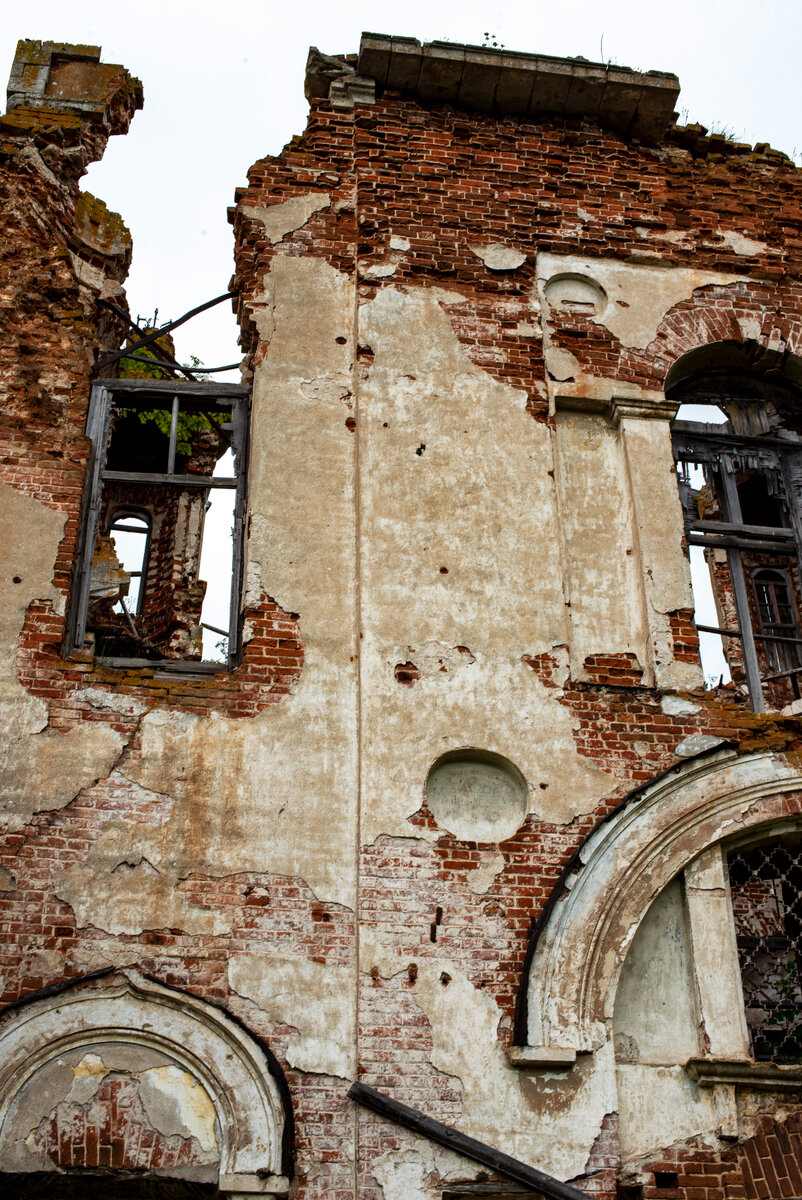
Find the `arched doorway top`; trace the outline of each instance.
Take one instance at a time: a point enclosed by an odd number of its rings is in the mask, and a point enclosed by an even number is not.
[[[62,990],[15,1006],[0,1018],[0,1158],[4,1170],[16,1173],[56,1171],[63,1167],[112,1168],[152,1172],[193,1182],[218,1184],[222,1193],[285,1194],[288,1184],[291,1117],[285,1089],[268,1051],[225,1012],[191,995],[164,986],[128,968],[79,981]]]

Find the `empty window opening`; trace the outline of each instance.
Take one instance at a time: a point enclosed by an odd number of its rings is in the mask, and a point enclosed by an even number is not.
[[[740,390],[738,377],[716,378],[679,389],[687,399],[697,390],[701,402],[681,403],[673,430],[673,443],[690,560],[696,623],[700,636],[700,653],[707,686],[731,683],[748,695],[756,711],[782,707],[799,696],[802,667],[800,628],[797,617],[798,557],[802,535],[802,441],[796,428],[798,412],[793,394],[776,384],[768,386],[763,400],[759,381],[748,377]]]
[[[182,664],[234,665],[238,654],[247,439],[247,389],[236,385],[115,379],[93,387],[87,430],[93,441],[89,491],[86,498],[82,549],[70,615],[70,649],[83,647],[87,634],[93,636],[95,652],[113,665],[156,660],[180,668]]]
[[[790,1063],[802,1063],[802,989],[800,977],[802,962],[802,843],[797,835],[745,850],[731,851],[728,856],[730,881],[745,1009],[753,1055],[756,1060]]]
[[[117,612],[125,612],[134,617],[139,615],[144,592],[143,582],[146,572],[150,534],[150,518],[138,512],[129,512],[125,510],[118,510],[109,524],[109,534],[114,544],[114,552],[128,579],[128,587],[127,596],[121,596],[118,604],[113,609]]]

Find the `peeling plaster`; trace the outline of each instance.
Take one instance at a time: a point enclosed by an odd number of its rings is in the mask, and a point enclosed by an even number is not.
[[[315,213],[329,207],[331,203],[331,195],[326,193],[310,193],[305,195],[297,196],[281,203],[269,206],[244,205],[241,210],[244,216],[260,221],[264,226],[266,235],[271,243],[275,244],[281,241],[287,233],[294,232],[305,225]]]
[[[105,709],[134,717],[139,717],[147,711],[147,705],[135,697],[97,688],[91,687],[83,689],[76,689],[72,694],[72,698],[83,702],[87,702],[94,708],[99,710]]]
[[[664,714],[671,716],[693,716],[697,714],[701,711],[700,705],[680,697],[673,695],[664,695],[661,700],[661,709]]]
[[[505,860],[503,855],[490,852],[481,852],[479,865],[468,873],[467,882],[470,889],[474,894],[483,895],[489,891],[498,875],[504,870]]]
[[[523,265],[527,258],[526,254],[499,243],[494,243],[486,246],[470,246],[471,251],[492,271],[512,271]]]
[[[420,1137],[411,1147],[386,1152],[376,1157],[371,1165],[371,1173],[382,1189],[384,1200],[439,1200],[442,1193],[442,1183],[452,1180],[469,1178],[475,1175],[478,1169],[475,1163]]]
[[[608,1045],[594,1055],[583,1056],[569,1075],[543,1074],[532,1080],[524,1072],[510,1067],[497,1035],[501,1011],[489,993],[475,988],[450,960],[422,961],[412,995],[432,1026],[432,1065],[462,1083],[463,1110],[457,1126],[464,1132],[565,1181],[582,1173],[606,1113],[617,1109],[612,1048]],[[451,978],[446,987],[442,981],[444,973]]]
[[[687,737],[676,745],[674,752],[677,757],[692,757],[723,743],[723,739],[715,736],[702,734],[694,734]]]
[[[207,1093],[193,1076],[174,1065],[147,1068],[136,1076],[140,1083],[140,1097],[151,1124],[166,1137],[177,1135],[184,1139],[195,1138],[206,1152],[217,1148],[216,1115],[214,1107]]]
[[[624,1163],[693,1137],[707,1135],[706,1143],[714,1147],[718,1145],[718,1139],[712,1132],[720,1122],[717,1112],[712,1088],[700,1088],[692,1082],[682,1066],[652,1066],[626,1063],[618,1065],[616,1073],[618,1086],[621,1148]]]
[[[405,237],[395,235],[390,237],[390,249],[396,251],[400,251],[404,252],[410,250],[410,240]]]
[[[399,657],[410,656],[421,675],[437,679],[469,666],[475,662],[475,658],[467,647],[451,647],[435,641],[428,641],[418,647],[408,646],[404,649],[399,649]]]
[[[743,256],[754,256],[766,254],[781,254],[779,247],[771,247],[764,243],[753,240],[734,230],[718,230],[717,233],[721,240],[737,254]]]
[[[13,831],[23,828],[35,812],[66,807],[82,789],[107,774],[125,744],[121,735],[97,723],[88,723],[65,734],[42,732],[47,724],[47,707],[44,701],[31,697],[18,681],[16,671],[17,644],[29,604],[35,599],[55,601],[61,598],[52,585],[53,566],[64,529],[65,516],[4,484],[0,484],[0,542],[4,547],[4,569],[0,582],[0,725],[3,731],[0,747],[0,823]]]
[[[11,871],[4,867],[0,867],[0,890],[5,892],[16,890],[17,884],[15,877]]]
[[[77,727],[64,734],[46,733],[13,741],[5,747],[0,768],[0,780],[4,795],[0,804],[0,822],[12,831],[22,829],[34,813],[44,810],[56,810],[65,807],[85,788],[108,775],[126,743],[119,733],[98,723]]]
[[[428,768],[444,751],[472,746],[502,754],[520,769],[530,786],[530,811],[560,824],[589,809],[610,788],[610,778],[577,755],[571,714],[520,659],[567,643],[550,431],[527,415],[527,394],[493,378],[469,360],[439,302],[460,299],[458,293],[388,287],[360,310],[360,340],[375,352],[369,379],[362,386],[360,423],[363,611],[362,684],[372,712],[370,737],[363,743],[363,841],[409,833],[407,818],[419,809]],[[386,666],[408,658],[408,648],[432,644],[468,647],[475,660],[467,669],[423,675],[412,688],[400,688]],[[528,500],[511,517],[507,497],[523,490]],[[408,632],[406,642],[398,642],[398,627]],[[412,726],[422,734],[409,738]]]
[[[111,822],[104,826],[85,863],[53,874],[55,894],[72,908],[79,927],[93,926],[114,935],[140,933],[146,929],[177,928],[191,934],[219,935],[231,931],[232,916],[223,909],[211,909],[192,902],[177,890],[178,879],[174,873],[162,874],[143,857],[132,863],[138,853],[130,848],[136,844],[138,827],[120,822]]]
[[[370,279],[377,279],[389,277],[396,273],[397,267],[397,263],[377,263],[367,267],[364,272],[364,277]]]
[[[595,323],[603,325],[626,347],[645,349],[653,340],[664,317],[675,305],[690,298],[695,290],[710,286],[724,286],[741,281],[743,276],[657,264],[643,266],[606,259],[589,259],[569,255],[537,254],[538,279],[546,281],[555,275],[570,272],[590,278],[607,294],[607,306],[600,312],[590,317]]]
[[[236,954],[229,960],[228,971],[230,985],[238,994],[252,1001],[273,1020],[292,1026],[297,1032],[289,1036],[286,1054],[289,1064],[299,1070],[346,1078],[355,1075],[353,971],[346,967],[336,967],[301,959]]]
[[[109,824],[102,830],[85,863],[54,877],[58,894],[73,906],[80,919],[108,930],[179,927],[191,932],[222,932],[230,928],[230,917],[187,901],[175,883],[196,873],[217,878],[249,871],[290,876],[303,880],[320,900],[349,907],[354,905],[356,771],[356,644],[354,588],[354,439],[343,420],[344,398],[352,388],[354,287],[348,277],[316,259],[279,256],[251,313],[264,338],[254,384],[249,499],[251,522],[246,564],[249,604],[269,595],[285,611],[298,613],[306,660],[301,677],[291,693],[247,722],[166,711],[151,711],[140,720],[141,752],[120,768],[126,779],[150,792],[170,797],[171,811],[160,823]],[[103,952],[117,962],[117,951],[108,945]]]

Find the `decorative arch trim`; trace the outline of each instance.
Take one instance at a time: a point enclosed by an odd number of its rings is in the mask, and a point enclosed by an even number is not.
[[[560,882],[561,891],[541,929],[522,982],[527,1001],[527,1046],[519,1049],[520,1060],[570,1063],[577,1053],[594,1050],[608,1038],[620,972],[635,933],[654,899],[682,869],[712,844],[759,825],[802,814],[802,794],[788,796],[802,788],[802,771],[779,754],[765,753],[741,757],[729,748],[685,762],[639,791],[590,835],[576,856],[575,869]]]
[[[104,1066],[103,1056],[129,1054],[141,1066],[156,1062],[158,1071],[175,1073],[196,1112],[201,1109],[196,1125],[208,1131],[204,1148],[215,1167],[221,1193],[283,1195],[288,1188],[285,1130],[292,1127],[285,1091],[264,1049],[244,1028],[215,1006],[126,969],[79,981],[69,987],[15,1006],[0,1017],[0,1157],[10,1170],[42,1170],[42,1162],[32,1155],[29,1163],[14,1120],[24,1097],[42,1109],[33,1115],[45,1119],[61,1096],[37,1085],[59,1069],[65,1075],[76,1061],[96,1063],[110,1076],[120,1073]]]

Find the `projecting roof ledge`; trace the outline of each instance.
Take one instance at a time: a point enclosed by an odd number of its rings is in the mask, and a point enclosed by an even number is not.
[[[425,103],[440,102],[471,111],[526,117],[549,115],[574,118],[588,117],[605,127],[651,144],[660,140],[672,119],[680,83],[674,74],[654,71],[642,72],[578,58],[561,58],[438,41],[422,44],[418,39],[366,33],[362,34],[357,68],[358,76],[374,80],[378,96],[390,89],[421,99]]]

